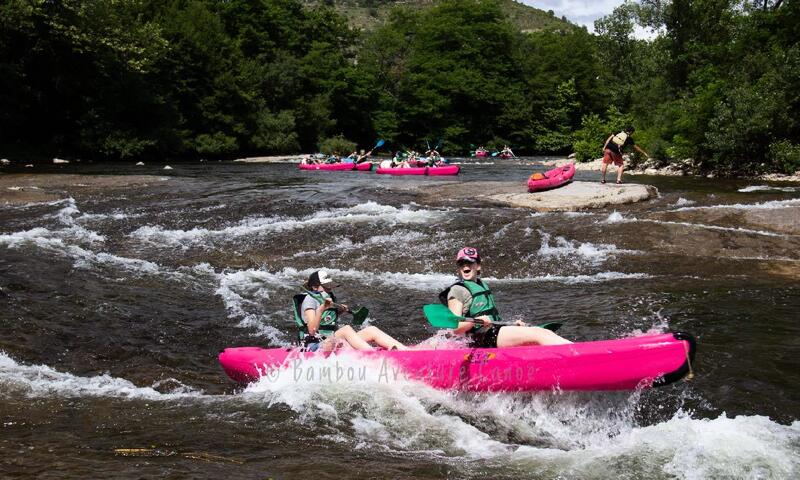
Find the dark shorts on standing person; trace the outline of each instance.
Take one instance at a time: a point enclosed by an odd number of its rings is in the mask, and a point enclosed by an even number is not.
[[[603,163],[607,165],[613,163],[617,166],[623,166],[623,160],[622,155],[614,152],[609,149],[604,149]]]
[[[497,348],[497,337],[502,326],[496,325],[491,325],[491,327],[485,331],[480,331],[477,333],[473,333],[469,334],[469,348]]]

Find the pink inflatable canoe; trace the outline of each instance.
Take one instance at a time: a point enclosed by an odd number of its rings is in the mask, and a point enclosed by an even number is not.
[[[543,174],[532,174],[528,181],[528,191],[533,192],[557,188],[571,181],[575,174],[575,165],[571,163],[551,170]],[[539,176],[542,178],[535,178]]]
[[[461,349],[353,352],[348,353],[369,357],[385,358],[401,369],[407,377],[422,381],[436,388],[476,391],[532,391],[556,389],[589,391],[610,390],[628,390],[637,388],[666,385],[682,378],[690,371],[696,348],[694,337],[685,333],[666,333],[613,340],[576,343],[570,345],[521,347],[498,349]],[[219,356],[220,364],[231,379],[244,384],[258,379],[263,375],[271,375],[296,366],[298,361],[323,353],[300,352],[292,349],[264,349],[257,347],[226,348]]]
[[[361,171],[370,171],[372,167],[372,162],[363,162],[358,164],[352,163],[315,164],[306,164],[302,163],[298,165],[301,170],[311,170],[334,171],[350,171],[354,170]]]
[[[446,165],[448,166],[436,167],[422,167],[400,168],[402,167],[394,168],[378,168],[375,172],[379,174],[400,175],[426,175],[430,176],[453,175],[457,175],[461,168],[457,165]]]
[[[489,152],[485,150],[479,150],[475,151],[475,156],[478,157],[487,157],[489,156]]]

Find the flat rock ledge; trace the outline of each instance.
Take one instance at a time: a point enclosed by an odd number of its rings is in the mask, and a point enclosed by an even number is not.
[[[526,185],[522,182],[472,182],[468,189],[474,198],[474,191],[482,191],[486,193],[477,195],[479,199],[515,207],[528,208],[539,212],[562,211],[573,211],[605,207],[611,205],[632,203],[647,200],[658,196],[658,191],[654,186],[630,183],[617,185],[612,183],[602,184],[598,182],[586,182],[576,181],[562,187],[542,192],[528,193]],[[447,186],[449,191],[453,186]],[[459,190],[464,191],[463,185]],[[459,191],[457,186],[454,191]]]
[[[0,176],[0,205],[8,205],[47,202],[61,200],[82,192],[94,192],[135,187],[143,187],[168,181],[170,177],[146,175],[92,175],[70,174],[8,174]]]

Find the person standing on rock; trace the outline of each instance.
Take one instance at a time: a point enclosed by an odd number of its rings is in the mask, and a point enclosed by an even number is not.
[[[635,130],[632,126],[626,126],[624,130],[616,134],[609,136],[603,147],[603,158],[601,170],[602,176],[601,183],[606,183],[606,172],[609,164],[614,163],[617,167],[617,184],[621,184],[624,167],[624,163],[622,155],[626,147],[633,147],[635,150],[649,158],[649,155],[634,142],[632,135]]]

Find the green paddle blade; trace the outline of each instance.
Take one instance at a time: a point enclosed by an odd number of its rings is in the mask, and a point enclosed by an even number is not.
[[[458,327],[459,322],[462,318],[452,313],[447,306],[440,304],[429,304],[423,306],[423,311],[426,318],[433,327],[438,328],[449,328],[453,329]]]
[[[369,310],[365,307],[360,307],[354,311],[350,311],[353,316],[353,320],[352,324],[356,326],[360,326],[367,318],[369,314]]]

